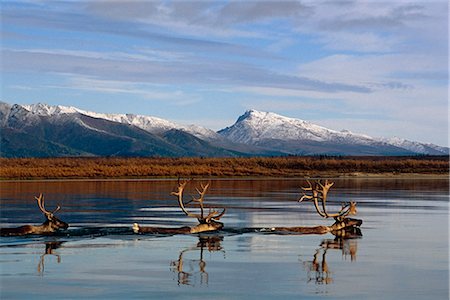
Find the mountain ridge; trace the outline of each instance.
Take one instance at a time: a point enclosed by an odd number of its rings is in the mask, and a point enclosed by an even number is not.
[[[26,149],[13,135],[23,135],[27,140],[34,136],[39,143],[36,150],[37,156],[46,156],[45,141],[51,146],[47,156],[58,156],[58,148],[62,156],[73,155],[90,156],[167,156],[171,157],[190,156],[204,156],[208,157],[225,156],[268,156],[291,155],[448,155],[449,148],[427,143],[422,143],[399,138],[373,138],[367,135],[353,133],[347,130],[337,131],[304,120],[286,117],[270,112],[263,112],[255,110],[248,110],[232,125],[217,132],[197,125],[182,125],[158,117],[130,114],[106,114],[82,110],[77,108],[58,105],[53,106],[41,103],[29,105],[8,104],[0,101],[0,126],[2,130],[2,147],[0,147],[0,156],[6,157],[23,156],[33,156],[33,149]],[[21,146],[15,149],[14,143]]]
[[[255,110],[247,110],[244,114],[240,116],[234,124],[219,131],[218,133],[232,141],[262,146],[266,146],[270,144],[277,149],[288,149],[291,153],[307,155],[312,154],[343,155],[347,154],[356,155],[371,155],[375,154],[390,155],[412,155],[416,154],[437,155],[448,155],[448,148],[435,145],[409,141],[405,139],[393,138],[373,138],[367,135],[354,133],[347,130],[338,131],[326,128],[303,120],[286,117],[270,112],[262,112]],[[323,146],[338,148],[333,150],[317,150],[318,146],[321,142]]]
[[[40,110],[44,107],[41,105],[39,110],[29,110],[25,107],[16,104],[11,106],[3,103],[0,108],[2,143],[0,149],[0,157],[26,157],[69,156],[140,156],[171,157],[196,156],[198,151],[190,145],[180,145],[174,144],[166,137],[145,130],[131,124],[116,122],[103,118],[96,118],[81,113],[76,110],[55,109],[51,110]],[[235,153],[222,149],[218,149],[205,141],[202,145],[202,155],[207,156],[240,156],[240,153]],[[42,151],[44,142],[50,145],[59,145],[65,150],[58,154],[53,151]],[[25,145],[15,138],[19,133],[31,141]],[[195,144],[195,140],[203,141],[189,134],[190,144]],[[33,138],[40,142],[38,146],[32,142]]]

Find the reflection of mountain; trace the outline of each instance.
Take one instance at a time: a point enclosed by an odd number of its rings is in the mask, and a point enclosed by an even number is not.
[[[177,260],[171,262],[171,271],[177,274],[178,285],[190,285],[195,286],[197,283],[201,285],[208,284],[209,275],[206,269],[207,262],[205,261],[203,256],[204,250],[208,250],[210,252],[224,251],[221,245],[223,238],[222,236],[199,236],[199,241],[195,246],[189,247],[181,251]],[[188,258],[188,254],[193,252],[199,252],[199,259]]]

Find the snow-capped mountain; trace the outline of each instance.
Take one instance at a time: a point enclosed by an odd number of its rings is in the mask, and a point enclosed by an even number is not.
[[[16,157],[21,156],[75,156],[79,155],[110,156],[229,156],[280,155],[413,155],[421,154],[432,155],[449,155],[449,148],[397,138],[373,138],[367,135],[329,129],[303,120],[285,117],[274,113],[249,110],[239,117],[235,124],[217,132],[195,125],[186,126],[156,117],[130,114],[106,114],[82,110],[75,107],[59,106],[52,106],[40,103],[31,105],[11,105],[0,101],[0,127],[2,131],[2,146],[0,150],[0,156]]]
[[[391,155],[424,154],[439,155],[448,154],[448,148],[438,146],[434,145],[408,141],[403,139],[379,139],[361,134],[356,134],[346,130],[340,131],[335,131],[303,120],[285,117],[271,112],[262,112],[254,110],[249,110],[239,117],[235,124],[220,131],[218,133],[234,142],[263,146],[271,146],[278,150],[283,150],[291,154],[338,154],[351,153],[357,155],[387,154]],[[326,147],[326,149],[319,149],[320,145]]]
[[[393,137],[391,138],[380,138],[379,140],[388,144],[394,145],[398,147],[406,149],[416,153],[435,155],[449,154],[449,148],[444,147],[436,145],[429,143],[423,143],[412,141],[397,137]]]
[[[182,130],[202,139],[211,139],[218,138],[218,135],[212,130],[196,125],[191,125],[185,126],[163,119],[157,117],[132,114],[107,114],[94,112],[83,110],[70,106],[70,107],[58,105],[56,107],[41,103],[31,105],[23,105],[24,108],[35,114],[43,116],[54,116],[64,114],[72,114],[77,113],[96,118],[132,125],[152,133],[159,134],[174,129]]]
[[[169,121],[151,117],[128,115],[110,115],[87,112],[73,107],[53,106],[42,104],[23,106],[17,104],[11,105],[0,102],[0,121],[1,139],[0,156],[7,157],[75,156],[165,156],[169,157],[192,156],[241,156],[245,154],[238,151],[230,150],[212,144],[172,125]]]
[[[285,117],[271,112],[262,112],[254,110],[249,110],[240,116],[235,124],[220,131],[220,134],[235,142],[255,144],[262,140],[267,139],[292,140],[307,140],[319,142],[326,142],[331,141],[340,142],[344,141],[362,143],[369,143],[373,141],[371,137],[364,135],[355,134],[349,131],[335,131],[303,120]]]

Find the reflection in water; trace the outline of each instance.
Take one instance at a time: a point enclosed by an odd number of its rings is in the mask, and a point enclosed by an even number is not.
[[[222,236],[200,236],[199,241],[196,245],[185,249],[180,252],[178,260],[171,262],[171,271],[177,274],[178,285],[190,285],[195,286],[196,281],[200,283],[200,285],[204,284],[208,285],[208,274],[206,271],[206,262],[203,258],[203,254],[205,247],[210,252],[215,252],[220,251],[225,253],[221,245],[223,238]],[[200,251],[200,259],[188,259],[184,257],[185,254],[192,251]]]
[[[2,181],[0,203],[2,212],[0,216],[0,227],[16,227],[18,223],[32,224],[40,221],[40,216],[36,214],[35,207],[30,203],[37,192],[43,192],[56,202],[47,203],[54,207],[58,203],[63,208],[59,213],[62,219],[73,227],[86,226],[129,226],[137,221],[145,221],[153,226],[187,226],[190,220],[180,220],[177,201],[169,194],[177,185],[176,180],[112,180],[98,181],[92,180],[80,181],[57,180],[55,181]],[[304,178],[293,178],[291,179],[236,179],[230,180],[212,179],[212,184],[208,194],[208,204],[219,207],[226,207],[228,211],[222,220],[228,226],[262,227],[269,226],[292,226],[299,223],[299,213],[305,213],[301,220],[303,225],[315,224],[316,216],[311,214],[310,207],[301,206],[296,202],[299,188],[304,182]],[[335,178],[336,196],[330,205],[337,209],[342,201],[358,201],[360,212],[364,214],[366,208],[400,208],[404,204],[417,209],[440,209],[448,203],[448,178],[429,179],[415,179]],[[186,190],[186,194],[196,194],[195,187],[191,186]],[[407,202],[390,201],[406,199]],[[432,198],[436,201],[426,201]]]
[[[349,256],[351,261],[356,261],[357,245],[357,239],[346,239],[338,237],[334,239],[326,239],[322,240],[319,248],[315,252],[313,256],[313,260],[309,261],[303,262],[303,265],[307,271],[307,282],[313,282],[316,284],[329,284],[333,283],[333,279],[331,276],[332,272],[330,270],[326,258],[328,249],[341,250],[342,255],[346,261]]]
[[[198,240],[197,236],[170,236],[165,235],[137,236],[132,233],[131,224],[142,220],[146,225],[167,227],[190,226],[190,222],[181,217],[177,203],[169,193],[176,185],[176,180],[108,181],[41,181],[1,182],[0,212],[0,225],[14,227],[18,223],[37,223],[41,218],[32,202],[34,194],[41,191],[54,201],[48,205],[62,205],[61,217],[73,225],[69,235],[58,235],[58,239],[67,241],[62,247],[56,243],[43,246],[55,237],[9,237],[0,239],[0,282],[2,299],[23,299],[46,298],[52,293],[61,298],[103,299],[108,298],[186,298],[186,286],[192,298],[273,299],[324,298],[423,299],[425,295],[433,299],[448,299],[448,210],[449,204],[448,179],[337,179],[335,203],[332,208],[338,208],[341,201],[357,201],[367,234],[363,240],[353,240],[346,237],[282,235],[267,234],[248,230],[254,228],[326,225],[328,220],[318,220],[313,207],[299,205],[297,201],[298,191],[304,179],[214,180],[208,199],[212,205],[227,207],[228,211],[223,220],[227,226],[218,234],[224,236],[224,240],[211,238]],[[226,249],[227,256],[225,261],[222,247]],[[310,249],[305,253],[299,253],[299,249]],[[194,189],[186,193],[196,194]]]
[[[45,271],[45,256],[47,255],[51,255],[56,256],[57,262],[57,263],[61,263],[61,258],[59,254],[54,253],[54,249],[55,250],[61,247],[61,245],[65,242],[61,241],[52,241],[50,242],[46,242],[45,245],[45,253],[40,256],[40,259],[37,267],[37,271],[39,275],[43,276]]]

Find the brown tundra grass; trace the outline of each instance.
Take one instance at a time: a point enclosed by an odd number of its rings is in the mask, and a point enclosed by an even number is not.
[[[306,176],[348,176],[376,174],[386,175],[409,174],[425,174],[444,175],[449,174],[449,156],[387,157],[294,157],[263,157],[241,158],[18,158],[14,159],[0,158],[0,179],[83,178],[126,178],[149,177],[192,177],[196,176],[219,177],[246,176],[268,176],[283,177]]]

